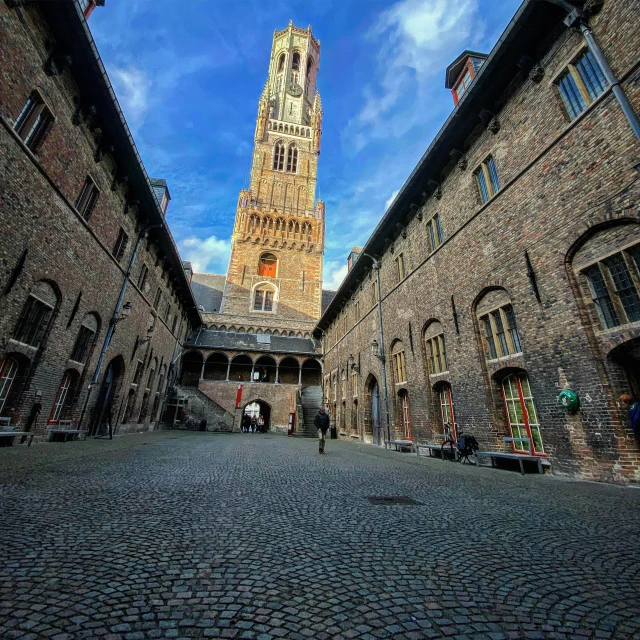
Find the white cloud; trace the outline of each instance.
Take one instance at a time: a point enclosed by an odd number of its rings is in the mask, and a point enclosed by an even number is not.
[[[346,262],[330,261],[324,265],[324,270],[323,289],[333,290],[337,290],[346,276],[348,268]]]
[[[195,272],[206,273],[226,273],[231,248],[229,240],[219,239],[214,235],[203,239],[193,236],[185,238],[178,242],[182,259],[190,261]]]
[[[400,190],[398,189],[394,190],[390,197],[387,199],[384,206],[385,210],[387,210],[394,200],[398,194]]]
[[[366,86],[363,92],[364,104],[361,110],[348,124],[343,136],[353,151],[358,152],[373,138],[401,137],[416,124],[428,118],[434,76],[443,76],[446,67],[466,48],[472,48],[484,36],[484,24],[478,16],[478,0],[401,0],[382,13],[368,35],[371,43],[378,44],[374,74],[379,80]]]
[[[112,81],[119,101],[126,115],[128,123],[132,125],[134,129],[139,129],[143,122],[149,107],[149,91],[152,85],[151,81],[143,71],[130,66],[129,68],[113,68],[111,72]]]

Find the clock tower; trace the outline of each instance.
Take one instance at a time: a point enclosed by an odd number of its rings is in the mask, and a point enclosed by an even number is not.
[[[274,32],[267,79],[259,100],[249,188],[240,192],[232,237],[232,247],[221,312],[236,316],[236,322],[268,328],[286,328],[288,322],[309,332],[320,317],[322,300],[322,265],[324,245],[324,203],[316,198],[317,163],[320,151],[322,120],[322,106],[316,83],[320,53],[320,41],[314,38],[310,26],[305,29],[297,28],[290,22],[287,28]]]

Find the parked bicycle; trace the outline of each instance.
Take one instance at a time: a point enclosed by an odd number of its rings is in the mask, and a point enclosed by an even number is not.
[[[458,455],[459,461],[463,464],[467,463],[471,465],[476,465],[477,463],[475,452],[479,450],[479,444],[474,436],[470,435],[464,435],[463,431],[459,429],[457,441],[453,436],[451,432],[447,433],[445,440],[441,447],[441,455],[444,461],[446,453],[452,461],[456,459],[456,450]]]

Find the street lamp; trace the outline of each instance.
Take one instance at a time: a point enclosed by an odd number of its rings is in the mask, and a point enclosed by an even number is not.
[[[348,370],[349,370],[353,373],[358,373],[360,372],[358,363],[357,365],[352,354],[350,354],[348,358]]]
[[[386,359],[384,355],[384,353],[380,353],[378,341],[374,339],[374,340],[371,344],[371,351],[372,355],[378,359],[384,364]]]
[[[148,343],[151,339],[153,335],[155,329],[154,326],[150,326],[147,331],[147,333],[146,337],[138,342],[138,346],[141,346]]]

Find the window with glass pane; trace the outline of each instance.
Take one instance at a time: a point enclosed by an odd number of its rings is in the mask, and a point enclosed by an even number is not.
[[[512,443],[514,450],[525,453],[542,454],[544,453],[540,426],[528,378],[524,372],[507,376],[502,383],[503,396],[510,430],[513,438],[519,438],[528,439],[533,446],[532,452],[528,442],[520,441]]]
[[[402,435],[404,439],[409,440],[412,438],[412,434],[410,412],[408,394],[404,392],[400,394],[402,417],[402,428],[403,432]]]
[[[596,307],[597,312],[604,329],[617,326],[620,324],[601,271],[599,265],[595,264],[584,271],[586,276],[592,298]]]
[[[481,168],[475,174],[476,179],[482,203],[486,203],[490,197],[484,173]]]
[[[72,384],[73,378],[71,372],[66,372],[63,377],[54,402],[49,419],[49,423],[56,423],[63,417],[63,412],[66,407],[67,401]]]
[[[500,351],[500,356],[505,356],[509,354],[509,350],[504,329],[500,312],[500,310],[493,311],[491,314],[494,324],[496,341]]]
[[[627,317],[627,322],[634,322],[640,320],[640,299],[627,265],[622,254],[617,254],[603,261],[608,269],[612,279],[616,293]]]
[[[506,316],[508,329],[511,340],[516,352],[517,353],[521,352],[522,348],[517,327],[513,306],[509,305],[504,308],[505,316]]]
[[[39,346],[42,336],[48,325],[53,309],[53,308],[33,296],[29,296],[23,308],[22,313],[18,321],[13,337],[17,341],[35,347]]]
[[[9,396],[18,371],[19,364],[14,358],[6,357],[0,359],[0,414],[2,411],[6,401]]]
[[[83,218],[87,221],[90,219],[93,209],[98,197],[99,192],[97,187],[91,178],[87,177],[76,203],[76,208]]]
[[[574,63],[569,65],[567,70],[559,79],[557,83],[558,89],[568,113],[572,121],[580,114],[597,98],[607,89],[608,83],[600,67],[590,51],[585,51]]]
[[[407,380],[405,364],[405,359],[404,351],[397,352],[393,355],[394,361],[394,371],[396,380],[396,384],[404,383]]]
[[[490,183],[494,194],[500,189],[500,185],[494,158],[493,157],[489,157],[485,164],[489,171]]]
[[[443,234],[440,220],[439,215],[435,215],[433,219],[433,221],[435,224],[436,236],[438,240],[438,244],[439,246],[442,242],[443,238]]]
[[[591,100],[594,100],[607,89],[607,82],[601,69],[590,51],[587,51],[576,61],[575,66],[590,96]]]
[[[586,104],[579,90],[575,80],[571,72],[567,71],[561,78],[558,84],[558,89],[571,119],[575,119],[580,113],[586,109]]]
[[[41,97],[35,91],[28,99],[17,118],[14,127],[16,132],[32,152],[36,152],[44,138],[53,120],[51,113],[45,105]]]
[[[254,305],[253,309],[257,311],[273,311],[274,291],[271,289],[256,289],[254,296]]]
[[[79,363],[84,364],[88,355],[95,333],[92,329],[86,326],[81,326],[70,359]]]
[[[451,435],[456,438],[454,413],[451,389],[450,385],[444,385],[438,392],[442,422],[443,432],[444,436]]]
[[[497,353],[491,325],[488,315],[481,317],[481,321],[483,325],[485,334],[485,343],[487,354],[489,359],[494,359],[498,357]]]

